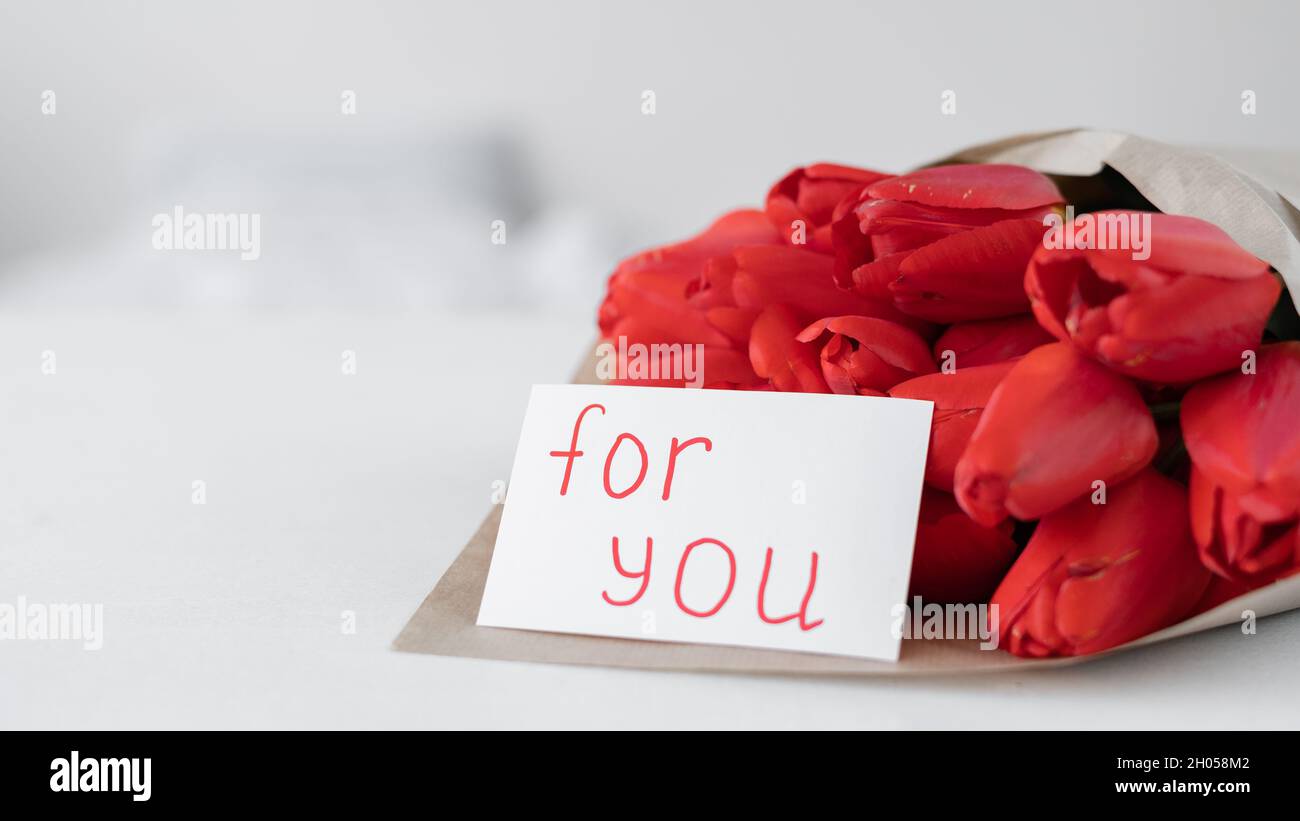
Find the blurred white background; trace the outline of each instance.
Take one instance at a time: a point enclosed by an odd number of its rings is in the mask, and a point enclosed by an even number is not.
[[[391,641],[488,511],[497,482],[507,477],[529,384],[563,381],[592,338],[604,277],[622,254],[696,231],[729,206],[760,203],[769,185],[793,165],[825,159],[898,171],[975,143],[1019,132],[1088,125],[1192,144],[1282,150],[1300,145],[1300,5],[1276,2],[909,3],[739,2],[89,2],[31,1],[0,8],[0,601],[102,603],[105,641],[101,652],[60,641],[0,643],[0,727],[649,727],[1300,726],[1294,638],[1300,611],[1266,620],[1248,640],[1232,628],[1054,674],[917,682],[678,676],[412,656],[389,651]],[[188,211],[261,215],[261,259],[242,263],[237,251],[154,251],[152,217],[179,204]],[[507,222],[507,244],[491,244],[493,220]],[[956,116],[940,113],[943,91],[957,93]],[[1242,115],[1241,93],[1255,91],[1257,114]],[[341,113],[343,91],[356,92],[356,115]],[[356,634],[340,631],[341,613],[355,614]],[[655,92],[655,114],[641,114],[644,91]],[[55,113],[42,114],[44,91],[54,91]]]
[[[451,305],[560,307],[588,317],[611,262],[632,249],[692,232],[729,206],[760,202],[767,186],[790,166],[823,158],[899,171],[972,143],[1018,132],[1084,125],[1203,145],[1295,148],[1300,130],[1300,63],[1295,48],[1300,6],[1276,2],[917,3],[781,2],[254,2],[53,2],[6,3],[0,32],[0,306],[135,306],[212,305],[413,309]],[[263,258],[243,265],[230,254],[159,254],[149,246],[151,217],[180,203],[192,211],[261,213]],[[507,246],[489,244],[493,219],[508,221]],[[940,94],[956,91],[957,115],[940,114]],[[342,91],[356,92],[356,115],[340,114]],[[1241,114],[1241,93],[1257,93],[1257,115]],[[41,114],[44,91],[55,91],[56,115]],[[656,93],[654,116],[641,113],[645,90]]]

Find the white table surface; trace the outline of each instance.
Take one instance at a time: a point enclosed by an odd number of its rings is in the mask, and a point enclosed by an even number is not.
[[[177,316],[0,316],[0,601],[103,603],[105,647],[89,652],[76,642],[0,641],[0,728],[813,728],[1300,727],[1300,612],[1262,620],[1251,638],[1232,627],[1086,665],[1039,673],[938,679],[823,679],[658,673],[482,661],[396,653],[388,645],[488,510],[493,480],[506,478],[529,384],[564,380],[593,332],[586,319],[505,316],[301,317],[198,314]],[[341,375],[341,353],[356,350],[357,375]],[[207,504],[191,503],[192,481],[206,481]],[[42,352],[55,352],[56,374],[41,374]],[[341,631],[341,613],[356,612],[356,634]]]

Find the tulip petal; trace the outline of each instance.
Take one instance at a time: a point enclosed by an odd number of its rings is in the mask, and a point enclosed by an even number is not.
[[[922,495],[908,598],[920,596],[925,603],[985,603],[1013,561],[1018,547],[1011,537],[1010,523],[994,528],[983,527],[967,517],[950,494],[928,489]]]
[[[1291,341],[1262,347],[1255,360],[1255,373],[1234,372],[1194,386],[1183,398],[1181,420],[1186,447],[1196,467],[1236,496],[1266,488],[1300,503],[1300,425],[1296,424],[1300,398],[1300,342]]]
[[[1250,585],[1226,579],[1216,575],[1212,577],[1210,584],[1193,611],[1193,615],[1199,615],[1245,594],[1254,588]]]
[[[833,243],[831,225],[835,209],[840,202],[862,190],[868,184],[887,178],[889,175],[874,171],[826,163],[819,163],[793,170],[772,187],[766,200],[765,211],[770,221],[786,242],[793,245],[802,245],[812,250],[828,253],[832,251]],[[802,222],[802,239],[797,225]]]
[[[935,322],[951,322],[1007,316],[1027,312],[1031,304],[1024,291],[1025,268],[1034,252],[1041,244],[1044,229],[1041,223],[1031,220],[1008,220],[952,235],[912,252],[899,266],[899,277],[888,286],[896,304],[903,312]]]
[[[1055,185],[1048,177],[1023,166],[998,164],[959,164],[934,167],[873,183],[867,190],[872,198],[900,200],[931,206],[959,209],[993,208],[1015,210],[1062,203],[1064,199]]]
[[[854,182],[862,187],[893,176],[892,174],[858,167],[822,162],[806,166],[804,170],[808,179],[813,180],[845,180]]]
[[[616,274],[627,272],[652,271],[658,275],[684,283],[699,275],[701,266],[710,258],[728,254],[737,246],[776,244],[781,240],[763,211],[742,209],[724,214],[699,235],[677,243],[644,251],[626,259],[616,268]]]
[[[714,307],[735,305],[733,282],[737,268],[733,254],[710,258],[705,261],[697,278],[688,282],[686,286],[685,295],[692,308],[703,311]]]
[[[952,492],[955,469],[994,390],[1013,366],[1015,362],[1005,361],[987,366],[963,367],[952,373],[937,373],[917,377],[896,385],[889,390],[891,397],[928,400],[934,403],[930,441],[925,472],[925,481],[929,486]]]
[[[724,306],[709,309],[705,313],[705,317],[710,324],[729,338],[742,349],[749,338],[752,326],[760,311],[759,309]]]
[[[835,283],[844,289],[852,286],[850,275],[852,269],[872,260],[871,239],[860,231],[856,209],[864,200],[866,192],[864,188],[857,196],[845,197],[833,212],[830,227],[832,247],[832,253],[835,259],[834,277]]]
[[[851,273],[850,277],[853,290],[870,298],[892,301],[893,297],[889,287],[900,275],[899,268],[904,259],[908,258],[910,251],[885,255],[856,268]]]
[[[752,366],[756,374],[769,382],[777,390],[793,392],[831,393],[822,376],[817,349],[795,339],[803,324],[798,314],[787,306],[778,304],[766,307],[755,321],[751,332],[749,354]]]
[[[832,278],[833,261],[827,256],[796,248],[775,246],[769,247],[739,248],[735,253],[737,269],[731,285],[736,304],[742,307],[760,309],[773,304],[788,304],[798,313],[811,316],[858,315],[873,316],[898,322],[920,333],[929,333],[933,328],[928,322],[901,313],[889,302],[877,300],[837,287]]]
[[[746,388],[758,385],[762,380],[753,370],[747,352],[726,348],[705,348],[702,372],[703,386],[711,388],[730,387]]]
[[[1052,342],[1053,338],[1030,314],[1025,316],[967,322],[951,325],[932,346],[936,361],[943,361],[946,352],[951,352],[951,356],[958,369],[1001,362],[1019,357],[1042,345]]]
[[[664,336],[658,341],[682,341],[724,347],[729,344],[729,339],[709,324],[705,316],[688,302],[684,284],[671,278],[660,277],[652,270],[619,273],[616,283],[611,285],[609,297],[621,317],[633,318],[642,328],[658,328]]]
[[[1108,312],[1112,332],[1099,336],[1094,347],[1097,357],[1117,371],[1136,378],[1169,383],[1184,383],[1239,367],[1242,353],[1257,346],[1282,286],[1276,278],[1266,275],[1247,280],[1231,280],[1200,276],[1181,276],[1159,291],[1132,292],[1111,301]]]
[[[1203,276],[1235,280],[1252,279],[1267,272],[1269,266],[1239,245],[1219,227],[1200,218],[1156,212],[1116,211],[1097,212],[1079,217],[1091,219],[1097,234],[1105,233],[1111,241],[1103,243],[1099,237],[1093,240],[1099,246],[1085,251],[1099,268],[1109,259],[1121,263],[1120,271],[1129,269],[1128,263],[1140,259],[1148,268],[1178,272],[1186,275]]]

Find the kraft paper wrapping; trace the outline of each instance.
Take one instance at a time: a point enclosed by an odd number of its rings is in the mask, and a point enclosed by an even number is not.
[[[1271,584],[1176,625],[1105,653],[1081,658],[1025,660],[1000,650],[981,651],[976,641],[906,640],[898,663],[760,649],[607,638],[481,627],[475,625],[502,510],[498,506],[489,515],[393,643],[396,650],[462,657],[667,670],[814,675],[937,675],[1034,669],[1078,663],[1239,621],[1246,609],[1261,617],[1300,607],[1300,576]],[[1023,164],[1056,177],[1071,201],[1080,201],[1109,166],[1160,211],[1199,217],[1215,224],[1282,274],[1292,294],[1300,294],[1300,155],[1193,150],[1130,135],[1085,129],[1016,137],[967,149],[938,162],[990,162]],[[588,356],[576,382],[594,382],[594,358]]]

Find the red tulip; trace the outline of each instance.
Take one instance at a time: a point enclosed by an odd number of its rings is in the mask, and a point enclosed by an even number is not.
[[[932,487],[951,492],[954,485],[954,471],[993,392],[1015,363],[1008,361],[985,366],[965,367],[950,373],[938,373],[922,376],[897,384],[888,391],[893,397],[933,401],[934,406],[925,474],[925,482]]]
[[[974,520],[991,527],[1009,514],[1023,520],[1037,519],[1094,490],[1094,482],[1117,483],[1145,466],[1156,452],[1157,436],[1152,417],[1135,386],[1082,354],[1068,343],[1053,343],[1036,349],[1017,362],[994,391],[955,470],[954,485],[958,502]]]
[[[1211,576],[1197,560],[1188,525],[1186,493],[1182,486],[1150,469],[1111,489],[1106,505],[1094,504],[1087,497],[1043,518],[1026,547],[993,595],[990,604],[997,606],[1001,645],[1016,655],[1033,657],[1087,655],[1116,647],[1173,624],[1190,614],[1207,588]]]
[[[796,338],[803,344],[825,339],[820,347],[821,369],[827,384],[835,393],[879,395],[900,382],[920,374],[932,373],[935,369],[928,345],[918,334],[901,325],[882,319],[864,316],[841,316],[822,319],[802,330]]]
[[[950,350],[955,365],[960,368],[990,364],[1017,358],[1042,345],[1052,342],[1054,338],[1043,329],[1032,315],[968,322],[951,325],[936,341],[933,348],[936,361],[944,363],[946,352]]]
[[[834,211],[838,203],[872,183],[887,178],[891,175],[870,170],[826,163],[818,163],[793,170],[773,186],[767,197],[765,210],[768,217],[783,239],[793,245],[804,245],[809,249],[824,253],[832,252],[831,222]]]
[[[1129,243],[1108,241],[1108,247],[1084,248],[1041,247],[1036,251],[1025,275],[1025,286],[1040,324],[1058,338],[1071,341],[1111,368],[1130,377],[1165,383],[1185,383],[1231,369],[1241,364],[1243,352],[1257,345],[1282,286],[1268,271],[1268,265],[1240,247],[1218,227],[1193,217],[1131,212],[1106,212],[1080,216],[1073,225],[1076,230],[1086,218],[1095,223],[1151,219],[1142,252],[1116,245],[1136,246],[1131,229]],[[1133,258],[1149,252],[1148,259]]]
[[[601,307],[599,318],[602,336],[609,340],[628,333],[623,323],[632,323],[641,334],[660,342],[684,342],[726,347],[733,343],[708,322],[705,316],[687,301],[687,287],[700,276],[710,259],[730,255],[737,247],[779,243],[780,239],[763,212],[741,209],[724,215],[701,234],[682,242],[643,252],[624,260],[610,277],[606,299]]]
[[[1184,396],[1181,412],[1183,435],[1193,466],[1191,482],[1191,523],[1202,562],[1219,576],[1256,585],[1300,569],[1300,416],[1300,341],[1264,346],[1259,352],[1253,373],[1232,372],[1195,386]]]
[[[1008,165],[953,165],[936,167],[872,183],[859,196],[857,202],[844,202],[835,210],[832,237],[836,255],[836,282],[872,297],[892,299],[901,311],[920,318],[943,323],[1007,316],[1025,312],[1029,304],[1023,290],[1023,269],[1044,235],[1043,218],[1064,200],[1050,179],[1030,169]]]
[[[748,323],[752,323],[753,315],[728,324],[690,299],[691,293],[708,271],[730,264],[735,248],[777,244],[781,241],[763,212],[742,209],[722,216],[700,235],[684,241],[639,253],[623,261],[609,279],[607,294],[598,314],[602,338],[616,345],[621,336],[629,344],[703,344],[702,371],[705,387],[750,387],[763,382],[748,365]],[[643,385],[682,385],[684,380],[635,378],[627,383]],[[619,373],[626,373],[628,362],[620,361]]]
[[[922,498],[912,568],[909,597],[920,596],[924,602],[947,603],[985,603],[1014,559],[1017,547],[1011,536],[1012,525],[1009,521],[990,529],[974,522],[960,509],[951,494],[925,489]]]

